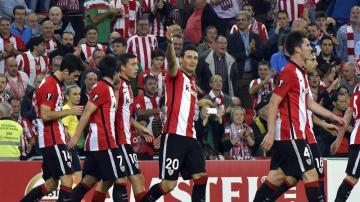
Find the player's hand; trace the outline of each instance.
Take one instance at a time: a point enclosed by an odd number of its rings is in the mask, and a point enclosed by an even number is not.
[[[77,46],[73,48],[75,49],[73,50],[75,50],[73,54],[78,57],[80,57],[81,53],[81,47]]]
[[[262,149],[267,152],[270,150],[274,142],[274,136],[268,133],[267,133],[263,140],[261,144]]]
[[[330,153],[331,155],[335,155],[339,148],[341,144],[342,140],[342,138],[338,138],[331,144],[330,149]]]
[[[159,136],[155,139],[154,139],[153,143],[154,149],[159,149],[161,144],[161,135]]]
[[[333,114],[332,118],[331,116],[332,121],[336,122],[336,123],[342,127],[346,125],[346,123],[344,119],[342,118],[344,117],[339,117]]]
[[[325,123],[323,124],[323,128],[328,132],[334,136],[338,136],[336,135],[338,134],[340,129],[336,125],[327,123],[324,121]]]
[[[173,42],[173,38],[174,26],[167,26],[166,29],[167,27],[166,36],[166,37],[168,41]]]
[[[67,146],[69,150],[73,148],[74,148],[77,143],[79,139],[80,138],[78,138],[75,136],[74,136],[68,141]]]
[[[32,145],[31,144],[27,144],[26,147],[26,153],[29,154],[30,153],[32,149]]]
[[[82,114],[84,110],[84,106],[75,106],[70,109],[71,111],[71,115],[76,115],[74,116],[82,115]]]
[[[142,137],[144,138],[147,143],[149,143],[153,142],[154,138],[154,136],[150,130],[144,127],[142,127],[141,130]]]
[[[5,51],[10,53],[13,52],[14,48],[15,49],[13,45],[14,44],[9,43],[5,43],[7,44],[4,44],[4,49]]]

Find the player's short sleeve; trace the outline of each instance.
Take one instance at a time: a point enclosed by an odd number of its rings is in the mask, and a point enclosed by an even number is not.
[[[279,96],[284,98],[289,91],[289,90],[293,88],[295,83],[294,80],[298,79],[297,78],[297,76],[290,70],[283,70],[285,71],[281,71],[278,75],[275,84],[275,88],[273,92],[274,93]]]
[[[37,91],[36,90],[37,94],[36,96],[38,100],[39,99],[39,106],[40,108],[42,104],[43,105],[50,107],[53,110],[55,107],[57,100],[58,94],[56,84],[45,83],[44,85],[41,85]]]
[[[96,105],[98,107],[106,102],[106,99],[109,99],[109,96],[106,96],[106,93],[107,91],[99,86],[98,84],[97,87],[96,85],[90,93],[89,100],[89,101]]]

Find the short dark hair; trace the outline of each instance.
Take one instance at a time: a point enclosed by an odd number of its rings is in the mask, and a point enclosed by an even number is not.
[[[118,37],[114,39],[111,44],[114,44],[119,43],[126,47],[127,45],[127,41],[122,37]]]
[[[214,39],[214,40],[216,43],[219,39],[221,37],[225,38],[227,41],[227,38],[223,35],[217,35]]]
[[[329,63],[325,63],[321,65],[316,68],[317,71],[321,79],[332,70],[333,66],[334,68],[335,66]]]
[[[0,17],[0,23],[2,23],[2,21],[7,21],[11,23],[11,19],[7,17],[3,16],[4,17]]]
[[[325,40],[330,40],[332,43],[333,45],[333,41],[331,37],[326,35],[325,35],[321,38],[320,42],[320,46]]]
[[[115,58],[116,57],[110,56],[106,56],[100,60],[98,68],[99,70],[99,74],[101,78],[105,77],[109,77],[109,78],[113,79],[114,76],[116,72],[119,72],[119,67]]]
[[[320,18],[327,18],[327,16],[326,12],[322,11],[317,11],[315,15],[315,19]]]
[[[86,33],[91,30],[96,30],[97,34],[99,32],[96,26],[92,24],[88,25],[87,25],[85,29],[85,33]]]
[[[156,77],[152,75],[148,75],[144,77],[143,80],[143,84],[146,85],[147,81],[152,80],[153,80],[157,81]]]
[[[183,58],[185,54],[185,52],[191,50],[197,52],[197,50],[195,46],[194,45],[190,45],[185,47],[184,47],[181,52],[180,55],[181,58]]]
[[[321,29],[319,25],[315,23],[311,22],[308,26],[308,27],[311,26],[316,26],[316,27],[319,31]]]
[[[71,53],[67,53],[63,58],[60,67],[60,71],[64,71],[66,68],[69,72],[69,74],[74,73],[72,72],[78,71],[82,72],[85,68],[81,59],[73,54]]]
[[[35,46],[37,46],[42,43],[44,43],[44,38],[41,36],[34,36],[36,37],[32,37],[29,41],[26,46],[28,47],[25,47],[31,51],[33,51]]]
[[[302,40],[307,38],[306,37],[302,32],[296,31],[295,32],[291,32],[286,36],[285,43],[285,50],[290,54],[288,55],[293,55],[295,52],[295,48],[297,47],[301,47],[301,46],[304,41]]]
[[[163,51],[160,49],[156,49],[152,52],[151,57],[151,59],[153,59],[157,57],[161,57],[165,58],[165,54],[164,51]]]
[[[137,57],[133,54],[131,53],[125,53],[117,57],[118,61],[119,60],[120,65],[126,65],[130,59],[135,58]]]
[[[264,60],[259,61],[258,66],[263,65],[268,66],[269,69],[270,67],[270,66],[269,62],[263,59]]]
[[[14,7],[13,10],[13,15],[15,15],[16,10],[25,10],[25,15],[26,13],[26,8],[25,7],[21,5],[18,5]]]
[[[277,16],[280,14],[284,14],[288,17],[289,17],[287,11],[283,10],[281,10],[277,12]]]

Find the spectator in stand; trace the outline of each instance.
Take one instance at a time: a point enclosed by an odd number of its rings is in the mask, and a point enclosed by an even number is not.
[[[30,80],[32,87],[34,84],[35,76],[42,73],[47,73],[45,72],[50,71],[50,66],[48,57],[44,55],[45,53],[44,39],[40,36],[36,36],[38,37],[33,37],[29,42],[27,46],[29,49],[28,51],[23,53],[20,55],[18,55],[16,59],[19,65],[19,69],[24,72],[26,73]]]
[[[74,47],[73,45],[74,41],[74,37],[72,33],[70,32],[65,32],[62,34],[61,41],[61,45],[57,49],[53,51],[49,54],[49,58],[51,59],[57,56],[64,56],[68,53],[74,53],[76,51]],[[76,53],[78,54],[80,53]]]
[[[337,33],[337,37],[335,37],[339,40],[339,44],[337,47],[336,51],[338,56],[344,61],[354,61],[355,54],[360,54],[360,50],[357,50],[360,45],[360,8],[359,6],[355,6],[351,8],[350,21],[349,23],[344,25],[340,27]]]
[[[331,110],[332,108],[331,99],[332,95],[336,93],[336,89],[340,86],[340,78],[337,76],[336,67],[330,64],[326,63],[322,65],[317,67],[317,70],[321,80],[320,83],[319,88],[320,92],[319,96],[321,96],[318,98],[323,106],[327,109]]]
[[[90,57],[89,66],[90,68],[94,68],[98,70],[98,67],[100,60],[106,56],[106,52],[105,54],[104,50],[100,49],[95,49],[93,52],[91,59]]]
[[[9,96],[7,94],[5,90],[7,83],[7,78],[5,74],[1,73],[0,74],[0,103],[8,100]]]
[[[249,89],[249,85],[252,79],[257,78],[257,73],[258,62],[264,58],[264,48],[258,34],[249,32],[248,28],[250,24],[251,17],[249,13],[245,11],[241,11],[237,18],[237,24],[239,31],[229,35],[228,40],[228,50],[229,54],[233,56],[237,63],[238,69],[240,72],[240,80],[238,85],[238,89],[242,89],[238,94],[244,108],[251,108],[252,104],[251,97],[247,89]]]
[[[53,73],[60,69],[61,64],[63,57],[64,56],[58,55],[56,56],[55,57],[51,59],[51,73]]]
[[[11,26],[11,32],[12,34],[20,36],[26,45],[32,36],[32,32],[30,28],[26,25],[25,26],[26,8],[23,6],[15,6],[13,10],[13,15],[14,21]]]
[[[302,0],[290,0],[292,1],[284,0],[277,0],[276,3],[276,9],[274,10],[280,11],[284,11],[288,13],[290,22],[291,21],[295,21],[295,20],[300,18],[303,16],[304,6],[304,1]]]
[[[163,68],[165,58],[165,54],[162,50],[158,49],[155,49],[152,54],[152,63],[151,68],[144,71],[139,74],[137,85],[138,91],[138,95],[144,95],[144,79],[149,75],[154,76],[156,79],[157,86],[156,91],[156,96],[159,96],[160,98],[164,95],[165,85],[165,80],[166,72]]]
[[[25,3],[26,1],[28,6],[33,12],[42,13],[47,13],[49,10],[49,8],[51,0],[25,0]]]
[[[26,73],[22,71],[19,71],[19,67],[16,58],[12,57],[11,57],[6,60],[7,67],[6,68],[6,72],[5,74],[7,78],[7,84],[5,89],[7,92],[7,94],[18,99],[22,99],[26,94],[26,93],[29,89],[27,88],[32,88],[33,84],[30,80]]]
[[[240,77],[236,61],[227,51],[228,44],[227,39],[223,36],[220,35],[215,37],[214,44],[214,49],[209,52],[204,54],[200,56],[198,64],[196,71],[197,78],[197,82],[202,91],[207,94],[211,89],[210,85],[212,76],[219,75],[223,79],[220,81],[224,82],[223,89],[221,89],[224,93],[233,96],[239,96],[240,89],[237,87],[239,83]]]
[[[211,0],[210,3],[211,5],[218,17],[219,25],[219,34],[224,35],[226,35],[231,27],[233,22],[234,22],[236,17],[242,8],[244,11],[244,1],[232,0]]]
[[[224,125],[222,121],[223,112],[217,109],[210,100],[204,99],[199,100],[199,119],[195,123],[195,129],[197,134],[197,138],[201,145],[202,145],[205,158],[209,160],[224,159],[222,155],[223,151],[223,147],[221,143],[222,135],[224,132]]]
[[[322,39],[325,36],[330,36],[335,45],[338,45],[339,43],[339,42],[336,37],[336,33],[337,31],[335,25],[336,24],[335,20],[331,18],[326,16],[326,13],[322,11],[318,11],[316,14],[316,19],[315,23],[320,27],[322,33],[321,36]]]
[[[331,0],[329,4],[326,10],[327,10],[328,16],[331,17],[336,20],[336,25],[337,23],[340,27],[341,26],[345,24],[349,21],[349,14],[355,6],[360,5],[360,1],[358,0],[350,0],[346,1],[338,0]],[[350,20],[351,22],[351,18],[350,16]]]
[[[94,85],[97,83],[98,79],[98,71],[94,69],[88,69],[82,73],[82,80],[81,84],[82,84],[81,88],[81,92],[80,105],[81,105],[85,106],[88,101],[90,94],[91,91]],[[83,133],[86,134],[88,133]]]
[[[321,31],[320,26],[314,23],[310,23],[307,27],[307,37],[309,41],[311,46],[313,49],[313,51],[317,57],[320,53],[321,49],[320,49]]]
[[[106,51],[106,46],[101,44],[100,43],[98,36],[99,36],[99,31],[96,26],[92,25],[88,25],[85,30],[86,34],[86,42],[87,43],[79,45],[81,46],[81,57],[84,62],[89,63],[95,49],[100,49],[104,50],[105,53]],[[102,29],[101,32],[103,31]]]
[[[321,80],[318,71],[314,71],[308,74],[309,84],[309,85],[312,95],[314,101],[320,104],[321,98],[320,94],[321,92],[319,88],[320,82]]]
[[[43,38],[45,42],[46,52],[46,54],[50,54],[53,51],[59,48],[60,44],[60,42],[56,38],[54,34],[54,23],[48,20],[42,23],[42,31],[41,35]]]
[[[109,35],[109,37],[107,45],[107,49],[106,47],[107,51],[107,54],[113,54],[113,50],[111,45],[115,39],[121,37],[121,36],[118,32],[114,31]]]
[[[180,55],[184,45],[184,39],[182,35],[176,34],[178,35],[173,35],[173,43],[175,54],[177,58],[177,62],[179,63],[179,61]]]
[[[249,13],[252,17],[250,26],[249,27],[249,32],[252,32],[259,35],[260,38],[264,45],[266,46],[268,42],[268,34],[265,25],[255,19],[255,14],[253,11],[253,6],[250,4],[246,4],[243,6],[243,10],[249,12]],[[237,31],[237,27],[236,24],[235,24],[230,31],[230,33]]]
[[[127,52],[131,53],[137,56],[137,58],[140,63],[143,70],[148,70],[151,66],[151,55],[154,50],[158,47],[157,38],[153,35],[149,34],[149,22],[147,18],[143,17],[139,18],[137,22],[136,29],[136,34],[130,37],[127,41]]]
[[[193,8],[192,6],[191,6],[185,16],[184,19],[186,19],[186,25],[184,31],[184,37],[187,41],[188,40],[194,44],[194,45],[198,45],[201,41],[202,37],[202,34],[205,33],[205,29],[209,26],[212,25],[218,28],[219,31],[219,20],[217,15],[211,5],[205,0],[195,0]]]
[[[33,104],[33,99],[35,99],[35,93],[34,95],[35,89],[36,89],[40,86],[41,82],[46,75],[46,74],[43,73],[41,74],[36,75],[34,84],[34,88],[32,88],[28,91],[27,91],[25,96],[22,98],[21,107],[21,113],[23,117],[31,121],[36,121],[36,116],[35,109],[32,104]],[[32,124],[35,125],[37,124]]]
[[[288,63],[288,60],[284,52],[284,50],[285,36],[281,36],[279,40],[278,41],[278,52],[274,53],[271,57],[270,62],[272,72],[273,71],[277,74],[281,71],[284,66]]]
[[[226,154],[225,155],[225,159],[242,160],[249,160],[253,159],[251,151],[251,147],[255,145],[253,130],[248,126],[244,123],[245,115],[245,110],[241,107],[237,106],[232,109],[231,114],[231,124],[225,128],[225,132],[222,140],[224,149]]]
[[[274,24],[274,28],[269,31],[269,39],[268,41],[270,46],[270,50],[273,52],[279,51],[277,49],[278,41],[282,35],[283,36],[284,36],[290,32],[289,21],[288,13],[285,11],[278,11],[277,15],[276,16]]]
[[[119,56],[126,52],[127,43],[125,39],[121,37],[117,37],[119,38],[116,38],[112,41],[110,46],[112,51],[111,54],[113,54],[115,56]]]
[[[253,108],[254,110],[256,106],[261,103],[263,99],[269,100],[271,96],[273,89],[275,88],[274,81],[273,76],[274,78],[274,72],[271,71],[269,64],[267,61],[264,60],[259,62],[258,66],[258,70],[259,78],[252,80],[249,87],[249,94],[253,96],[252,98],[253,104]]]
[[[16,56],[25,50],[25,45],[23,41],[20,37],[16,35],[12,35],[10,30],[11,28],[11,21],[10,19],[5,17],[1,17],[0,20],[0,44],[2,44],[0,48],[0,73],[4,73],[5,71],[5,61],[8,57],[12,56]]]
[[[143,78],[144,88],[143,86],[144,92],[144,94],[139,95],[135,98],[134,105],[134,110],[137,117],[139,117],[143,116],[148,118],[149,119],[147,127],[154,135],[155,138],[157,138],[161,135],[162,127],[160,117],[160,105],[159,103],[161,98],[157,94],[157,79],[155,76],[151,75],[147,75],[147,76]]]
[[[334,44],[331,37],[327,36],[323,36],[320,41],[320,47],[321,51],[319,55],[317,57],[317,61],[319,66],[324,65],[322,64],[327,63],[338,66],[341,64],[341,59],[333,54],[334,52]]]
[[[307,23],[304,19],[300,18],[297,19],[293,21],[292,20],[291,29],[292,32],[297,31],[304,32],[302,33],[307,33]]]
[[[38,21],[38,16],[34,13],[30,13],[27,17],[27,26],[31,29],[32,35],[33,36],[37,36],[41,34],[41,28],[42,30],[41,26]]]
[[[218,35],[218,31],[217,31],[216,27],[211,25],[205,29],[205,32],[203,38],[203,42],[198,45],[197,47],[197,51],[199,55],[199,56],[203,53],[210,49],[211,51],[214,47],[214,44],[216,36]]]
[[[122,10],[118,8],[111,8],[110,4],[105,0],[89,0],[85,1],[84,5],[85,13],[84,11],[85,25],[87,26],[92,25],[96,26],[96,29],[101,31],[99,34],[99,38],[98,42],[101,43],[106,43],[111,31],[111,23],[112,19],[121,15],[122,15]]]
[[[76,84],[72,84],[65,87],[65,92],[64,92],[66,103],[62,108],[62,110],[67,110],[73,108],[73,106],[75,106],[79,105],[80,101],[80,95],[81,89]],[[71,159],[72,171],[73,169],[74,184],[78,184],[80,181],[81,183],[82,175],[79,155],[76,147],[69,150],[69,151]],[[69,115],[64,117],[61,120],[64,126],[66,133],[69,137],[66,138],[70,138],[74,136],[79,121],[76,115]],[[82,139],[84,140],[83,136],[83,134],[81,138]]]
[[[138,1],[134,0],[112,0],[110,4],[111,8],[113,9],[117,9],[117,12],[113,19],[115,20],[112,31],[115,31],[119,33],[121,37],[125,38],[129,38],[131,36],[135,34],[135,30],[136,26],[137,16],[139,16],[139,12],[140,4]]]
[[[71,23],[71,22],[66,21],[63,17],[63,14],[61,8],[57,6],[54,6],[50,8],[48,16],[50,21],[53,22],[54,26],[54,34],[58,40],[59,40],[64,32],[68,32],[72,33],[75,38],[76,33]]]
[[[29,11],[27,4],[26,6],[25,0],[10,0],[12,1],[6,0],[0,0],[0,16],[10,18],[14,17],[13,16],[13,8],[17,6],[24,6],[26,8],[26,12],[29,13],[32,11],[30,9]]]
[[[358,83],[359,81],[357,77],[356,76],[356,69],[357,67],[355,63],[353,62],[348,62],[343,66],[342,71],[343,78],[341,78],[340,85],[346,88],[347,88],[350,93],[350,97],[355,87]]]

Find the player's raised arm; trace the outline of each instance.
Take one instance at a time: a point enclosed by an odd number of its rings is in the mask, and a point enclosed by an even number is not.
[[[178,67],[177,68],[176,56],[175,51],[173,45],[173,26],[169,26],[168,28],[167,26],[166,38],[167,36],[167,43],[166,58],[168,62],[168,72],[171,77],[175,77],[177,73]]]

